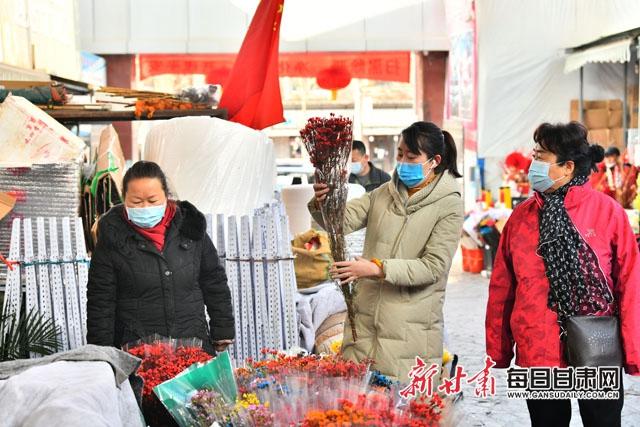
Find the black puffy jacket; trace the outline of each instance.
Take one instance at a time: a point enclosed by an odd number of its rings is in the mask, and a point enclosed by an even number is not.
[[[164,250],[160,253],[155,245],[136,232],[125,219],[122,204],[113,208],[99,221],[97,245],[93,253],[90,267],[87,294],[87,341],[91,344],[119,347],[124,344],[156,333],[169,337],[196,337],[202,339],[206,351],[213,352],[211,341],[234,338],[234,322],[230,292],[227,283],[224,267],[220,264],[215,247],[206,232],[206,221],[202,213],[188,202],[178,202],[175,216],[167,230]],[[205,317],[205,304],[210,318],[208,326]]]

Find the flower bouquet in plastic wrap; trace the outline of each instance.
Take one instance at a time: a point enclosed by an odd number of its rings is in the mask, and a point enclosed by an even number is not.
[[[235,426],[252,425],[248,411],[240,411],[236,406],[238,393],[230,358],[227,352],[222,352],[216,358],[205,363],[198,363],[193,365],[173,378],[154,387],[154,392],[180,427],[199,426],[208,427],[217,422],[222,425],[231,425]]]
[[[153,391],[179,426],[269,427],[290,426],[324,427],[335,426],[379,426],[428,427],[440,425],[449,425],[447,404],[438,396],[424,396],[409,400],[402,397],[401,385],[369,369],[371,365],[368,361],[358,363],[344,360],[335,355],[288,354],[265,349],[262,360],[247,360],[244,366],[233,370],[230,358],[225,351],[209,362],[196,363],[171,379],[154,387]]]
[[[367,384],[369,363],[357,363],[344,360],[335,355],[286,354],[275,350],[263,350],[264,359],[260,360],[248,359],[243,367],[237,369],[236,378],[240,392],[255,394],[260,402],[267,405],[276,416],[276,425],[296,425],[302,420],[309,409],[318,405],[323,407],[335,405],[340,397],[350,393],[356,395]],[[324,394],[323,390],[331,390]]]
[[[174,377],[195,363],[208,361],[213,357],[203,350],[201,340],[195,338],[185,339],[166,338],[159,335],[156,335],[127,344],[122,349],[143,360],[136,374],[143,379],[142,402],[142,410],[148,424],[152,426],[171,426],[175,425],[161,403],[153,392],[154,387],[161,383]]]
[[[449,410],[440,396],[425,396],[408,400],[401,396],[402,385],[372,370],[370,360],[358,363],[342,359],[335,355],[308,355],[304,354],[290,355],[275,351],[265,351],[266,359],[258,361],[248,360],[246,365],[235,372],[239,389],[255,395],[261,403],[268,406],[275,415],[275,426],[306,426],[310,427],[349,426],[384,426],[421,427],[447,425]]]
[[[358,395],[354,400],[348,399],[340,399],[335,407],[328,409],[313,409],[307,412],[301,424],[304,427],[357,426],[377,426],[382,427],[386,426],[409,427],[436,427],[443,424],[443,411],[444,405],[440,397],[436,396],[411,401],[404,410],[399,410],[393,406],[393,399],[388,395],[378,393],[374,394],[370,392]]]
[[[332,115],[328,118],[314,117],[309,119],[306,125],[300,132],[301,137],[310,157],[312,163],[316,169],[316,182],[327,184],[329,191],[324,202],[320,207],[325,229],[329,235],[332,257],[337,262],[346,260],[347,255],[344,231],[344,217],[346,206],[348,189],[347,185],[348,181],[347,163],[349,162],[352,145],[352,121],[348,118]],[[355,313],[354,300],[355,286],[350,283],[339,285],[346,303],[353,339],[357,341],[357,335],[355,327]]]

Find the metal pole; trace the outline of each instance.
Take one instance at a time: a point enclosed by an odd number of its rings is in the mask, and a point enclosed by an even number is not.
[[[584,123],[584,67],[580,67],[579,74],[579,118],[581,123]]]
[[[629,63],[623,63],[624,70],[623,77],[624,84],[623,103],[623,139],[624,147],[627,148],[627,139],[628,117],[628,67]]]

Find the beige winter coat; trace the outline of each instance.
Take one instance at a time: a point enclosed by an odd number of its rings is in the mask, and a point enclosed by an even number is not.
[[[354,343],[349,324],[344,327],[343,355],[351,360],[373,359],[377,370],[394,380],[408,381],[408,373],[419,355],[429,364],[436,363],[440,365],[443,352],[443,306],[448,273],[459,241],[463,219],[463,207],[458,182],[446,171],[432,183],[409,198],[406,188],[395,175],[391,181],[358,199],[348,202],[345,217],[345,234],[367,227],[363,256],[368,259],[375,258],[382,259],[385,279],[362,279],[358,281],[356,300],[356,329],[359,337]],[[323,225],[321,215],[313,199],[309,204],[309,210],[318,224]]]

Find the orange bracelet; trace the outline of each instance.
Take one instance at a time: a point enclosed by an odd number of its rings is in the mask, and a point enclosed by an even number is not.
[[[377,258],[375,258],[371,259],[371,263],[372,262],[379,267],[382,273],[381,278],[384,278],[386,275],[384,271],[384,269],[383,264],[381,260]]]

